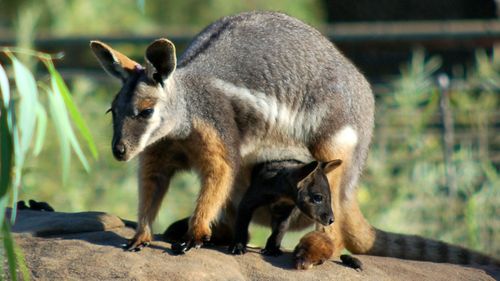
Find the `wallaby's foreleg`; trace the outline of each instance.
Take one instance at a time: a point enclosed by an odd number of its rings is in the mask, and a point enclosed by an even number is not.
[[[201,179],[201,189],[193,215],[190,220],[189,227],[189,232],[192,239],[191,243],[197,247],[201,246],[203,242],[209,241],[211,237],[211,223],[215,221],[219,213],[226,201],[228,197],[235,178],[236,156],[237,151],[229,151],[225,143],[215,129],[211,126],[203,123],[195,122],[196,133],[197,135],[192,141],[190,154],[190,158],[197,160],[193,164],[200,175]]]
[[[152,239],[152,224],[161,206],[162,201],[168,189],[168,186],[171,178],[174,173],[174,169],[166,169],[160,162],[157,156],[156,157],[145,154],[141,159],[139,174],[139,196],[138,219],[138,225],[134,236],[126,246],[126,250],[131,251],[138,251],[149,244]]]
[[[273,217],[271,223],[272,229],[272,233],[268,239],[265,248],[260,252],[264,255],[271,256],[277,256],[282,255],[283,252],[280,249],[281,243],[284,236],[289,227],[290,221],[290,215],[294,207],[290,206],[284,210],[278,215]]]

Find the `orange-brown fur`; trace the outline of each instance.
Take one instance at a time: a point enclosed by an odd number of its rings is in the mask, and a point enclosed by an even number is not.
[[[229,194],[234,175],[232,169],[225,147],[214,128],[198,119],[194,124],[195,131],[197,136],[190,139],[188,143],[189,147],[186,151],[194,167],[200,174],[203,180],[202,187],[195,211],[190,221],[190,227],[194,240],[202,240],[211,236],[210,223],[214,220]]]
[[[108,45],[102,42],[96,41],[92,41],[111,51],[115,57],[118,61],[120,65],[124,70],[132,73],[139,64],[138,63],[132,60],[123,54],[113,49]]]
[[[168,188],[168,184],[175,171],[193,167],[200,175],[203,180],[197,206],[189,224],[194,241],[202,241],[207,240],[211,237],[210,223],[216,220],[218,213],[228,196],[233,178],[233,172],[228,162],[226,151],[214,129],[214,128],[201,121],[197,120],[194,124],[194,132],[187,140],[171,142],[167,145],[158,145],[148,148],[141,156],[140,166],[139,203],[139,218],[145,218],[139,221],[137,232],[128,248],[135,248],[144,243],[148,243],[152,240],[151,225],[160,207],[164,196]]]
[[[308,269],[315,265],[321,264],[332,256],[334,252],[334,246],[333,242],[327,234],[323,232],[318,231],[314,231],[309,233],[302,237],[299,243],[296,247],[294,251],[294,261],[296,269]]]

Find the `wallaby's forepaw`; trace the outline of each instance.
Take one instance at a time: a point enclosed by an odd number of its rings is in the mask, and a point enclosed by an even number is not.
[[[127,251],[133,252],[137,252],[141,250],[145,247],[149,246],[149,245],[151,241],[152,240],[151,235],[143,234],[136,234],[130,241],[129,239],[129,243],[125,245],[124,250]]]
[[[261,250],[261,254],[267,256],[279,256],[283,254],[283,252],[278,248],[272,247],[274,248],[265,248]]]
[[[246,245],[240,242],[238,242],[230,245],[228,250],[230,254],[237,255],[241,255],[246,253]]]
[[[209,225],[195,224],[193,226],[192,224],[190,231],[192,239],[191,243],[193,243],[193,247],[195,248],[199,248],[205,243],[210,241],[212,233],[210,228]]]
[[[201,241],[197,241],[194,239],[192,239],[188,241],[180,242],[176,242],[172,243],[171,249],[175,255],[185,254],[188,251],[193,248],[198,249],[205,244],[206,244],[210,241],[210,237],[204,237]]]
[[[343,254],[345,255],[341,255],[340,258],[343,264],[352,268],[358,271],[362,271],[363,269],[363,265],[361,261],[357,258],[350,255]]]

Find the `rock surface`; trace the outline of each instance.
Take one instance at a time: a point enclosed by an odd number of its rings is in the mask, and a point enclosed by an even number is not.
[[[364,271],[358,272],[341,264],[339,260],[331,260],[322,265],[307,271],[298,271],[291,268],[291,254],[287,253],[279,257],[264,257],[259,254],[257,248],[242,256],[229,256],[224,248],[205,248],[193,250],[182,256],[173,256],[169,244],[158,239],[148,247],[139,252],[125,252],[120,248],[133,234],[135,230],[126,226],[124,222],[116,216],[97,212],[73,213],[44,212],[24,210],[19,212],[13,229],[15,239],[24,252],[33,280],[194,280],[198,281],[205,280],[447,280],[494,280],[500,278],[500,268],[480,267],[476,268],[445,264],[411,261],[390,258],[367,256],[356,256],[364,263]]]

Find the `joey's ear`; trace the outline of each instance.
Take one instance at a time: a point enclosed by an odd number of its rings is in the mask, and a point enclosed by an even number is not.
[[[167,39],[162,38],[157,40],[156,40],[147,47],[145,56],[146,62],[146,72],[149,78],[159,83],[163,83],[173,72],[175,70],[177,61],[175,47],[173,43]]]
[[[128,78],[130,74],[138,69],[142,68],[139,64],[126,56],[115,50],[106,44],[99,41],[91,41],[90,46],[94,54],[103,68],[107,72],[111,75],[115,77],[119,78],[124,81]]]
[[[338,167],[342,164],[342,160],[338,159],[333,160],[328,162],[321,162],[320,165],[322,169],[323,169],[325,174],[327,174],[332,171]]]
[[[319,164],[316,160],[305,165],[299,169],[294,173],[295,179],[298,181],[300,181],[307,177],[310,174],[317,168]]]

